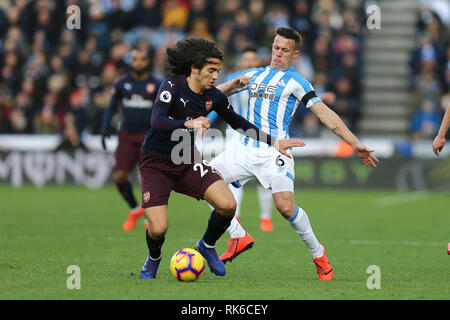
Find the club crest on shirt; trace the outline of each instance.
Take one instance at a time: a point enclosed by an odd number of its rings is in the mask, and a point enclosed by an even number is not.
[[[211,101],[213,100],[207,100],[206,103],[206,110],[209,111],[211,110],[213,102]]]
[[[150,199],[150,194],[147,190],[145,193],[144,191],[143,198],[144,202],[147,203]]]

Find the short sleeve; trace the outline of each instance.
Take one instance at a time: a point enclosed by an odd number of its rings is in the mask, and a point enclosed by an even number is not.
[[[316,103],[321,101],[321,98],[317,96],[311,83],[305,79],[303,78],[293,78],[291,79],[293,86],[294,84],[293,94],[299,101],[303,102],[303,103],[308,109]]]

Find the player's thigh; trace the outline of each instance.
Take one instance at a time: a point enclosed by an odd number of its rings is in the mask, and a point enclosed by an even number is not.
[[[259,181],[262,187],[272,190],[272,193],[286,191],[294,192],[294,186],[293,181],[295,176],[294,163],[293,159],[280,154],[279,152],[272,148],[267,154],[262,156],[262,160],[257,162],[250,168]]]
[[[247,180],[252,176],[250,172],[246,169],[246,159],[243,154],[241,149],[237,149],[236,146],[233,148],[227,148],[216,157],[210,161],[210,165],[215,168],[222,177],[226,185],[237,181]]]
[[[162,205],[160,206],[155,206],[149,207],[144,209],[145,214],[149,224],[150,235],[157,237],[163,235],[167,232],[168,228],[168,209],[167,205]]]
[[[179,175],[177,180],[173,188],[174,191],[181,193],[199,200],[204,198],[205,193],[208,188],[217,181],[222,181],[221,176],[216,172],[214,168],[209,165],[205,160],[192,164],[184,165],[183,173]]]
[[[141,183],[142,203],[142,207],[144,209],[157,206],[167,205],[170,194],[174,187],[175,183],[174,178],[167,174],[168,168],[165,160],[150,156],[142,151],[139,163],[139,171]]]
[[[228,186],[222,180],[218,180],[209,186],[204,195],[204,199],[215,208],[218,213],[225,216],[229,217],[233,216],[236,209],[237,204]]]
[[[140,146],[136,144],[136,138],[132,135],[126,132],[118,132],[118,145],[116,150],[114,154],[114,163],[113,165],[114,171],[121,171],[130,172],[134,169],[139,158]]]

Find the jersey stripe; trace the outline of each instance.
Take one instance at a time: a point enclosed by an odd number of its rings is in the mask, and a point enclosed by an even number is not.
[[[256,101],[259,99],[250,96],[249,101],[249,108],[248,113],[249,117],[246,119],[249,121],[259,128],[261,128],[260,125],[259,113],[255,113],[255,109],[259,109],[261,102],[262,101]],[[254,81],[254,82],[261,83],[264,79],[269,73],[271,68],[267,67],[266,67],[264,71],[259,74]],[[249,137],[245,137],[244,140],[244,144],[247,145],[249,141]]]

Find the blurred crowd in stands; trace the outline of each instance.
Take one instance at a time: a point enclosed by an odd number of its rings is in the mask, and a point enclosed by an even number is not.
[[[410,128],[413,139],[433,139],[438,132],[442,117],[447,107],[450,107],[450,2],[447,0],[422,0],[418,18],[417,31],[417,45],[412,53],[410,62],[411,72],[411,86],[414,92],[414,113],[411,119]]]
[[[250,45],[257,46],[263,65],[270,64],[270,52],[275,29],[281,26],[292,26],[304,35],[302,53],[295,66],[302,75],[313,83],[317,94],[332,90],[336,97],[330,105],[354,131],[360,114],[363,27],[365,19],[361,1],[347,0],[280,0],[274,1],[254,0],[23,0],[1,0],[0,5],[0,133],[34,133],[47,134],[58,133],[72,137],[84,132],[99,134],[102,116],[109,103],[112,86],[117,77],[127,72],[128,54],[133,47],[145,48],[150,54],[152,73],[159,78],[164,78],[165,49],[187,35],[214,40],[226,54],[221,79],[234,70],[239,52]],[[290,130],[293,136],[320,136],[321,126],[315,116],[300,106]],[[420,83],[425,82],[424,89],[429,91],[441,85],[443,75],[436,73],[434,78],[424,71],[421,60],[414,63]],[[71,4],[81,7],[81,30],[69,30],[66,25],[67,9]],[[434,49],[435,39],[432,33],[428,38]],[[424,21],[422,27],[426,31],[432,28]]]

